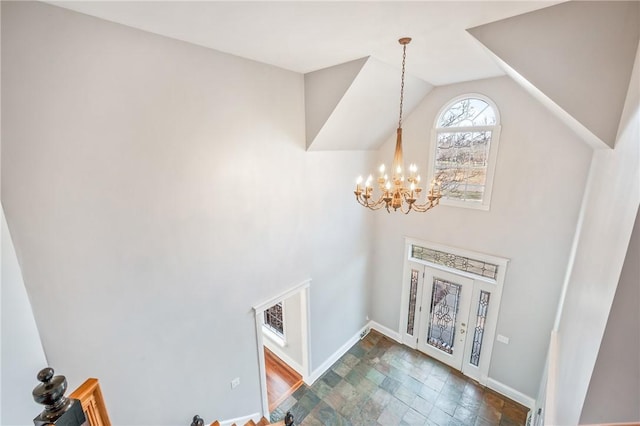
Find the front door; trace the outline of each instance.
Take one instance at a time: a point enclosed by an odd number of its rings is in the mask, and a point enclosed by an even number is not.
[[[468,278],[432,268],[426,267],[425,271],[422,297],[419,333],[418,338],[418,349],[430,356],[458,370],[462,370],[469,319],[469,314],[474,282]]]

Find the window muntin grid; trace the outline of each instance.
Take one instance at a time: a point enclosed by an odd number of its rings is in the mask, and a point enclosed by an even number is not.
[[[498,273],[498,265],[487,262],[458,255],[415,245],[412,245],[411,256],[414,258],[449,267],[455,269],[495,280]]]
[[[483,95],[471,94],[454,100],[444,107],[436,121],[432,153],[433,178],[440,182],[444,202],[451,201],[450,205],[465,206],[475,208],[488,208],[495,160],[499,131],[499,115],[497,109],[489,99],[483,99]]]
[[[284,339],[284,328],[283,311],[282,302],[278,302],[278,303],[269,308],[264,311],[264,315],[263,322],[265,327],[280,337]]]
[[[473,339],[470,360],[471,365],[479,366],[480,357],[482,346],[485,324],[487,316],[490,297],[490,293],[486,291],[480,291],[480,296],[478,304],[476,323]]]

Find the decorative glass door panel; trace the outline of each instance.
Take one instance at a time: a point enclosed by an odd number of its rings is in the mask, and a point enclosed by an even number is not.
[[[461,289],[460,285],[435,278],[433,282],[430,309],[429,327],[427,333],[427,344],[447,353],[452,355],[455,344],[455,329],[456,319],[458,312]]]
[[[421,329],[418,342],[418,349],[435,358],[461,371],[466,335],[473,284],[473,280],[446,272],[428,268],[426,272],[422,304],[423,313],[420,327]]]

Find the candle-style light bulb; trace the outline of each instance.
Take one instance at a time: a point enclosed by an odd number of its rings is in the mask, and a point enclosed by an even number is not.
[[[390,190],[391,185],[389,181],[387,181],[385,185],[385,188],[387,191]]]
[[[369,175],[365,183],[366,188],[367,187],[371,187],[371,183],[373,179],[371,175]]]
[[[381,164],[379,168],[379,171],[381,175],[384,175],[385,169],[385,165],[383,164]]]
[[[360,177],[359,175],[356,181],[357,185],[361,184],[363,182],[363,178],[360,174]]]

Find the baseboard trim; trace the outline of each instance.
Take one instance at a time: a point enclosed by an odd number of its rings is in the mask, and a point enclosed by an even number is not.
[[[400,334],[396,331],[394,331],[385,326],[378,323],[372,320],[368,323],[368,327],[375,330],[399,343],[402,343]]]
[[[220,425],[223,426],[229,426],[235,423],[236,424],[244,424],[251,420],[251,421],[255,422],[259,422],[262,417],[261,413],[256,412],[256,413],[249,415],[223,421],[220,421]]]
[[[535,400],[527,395],[508,386],[492,378],[488,378],[485,386],[527,407],[532,411],[535,409]]]
[[[366,331],[369,326],[368,324],[363,327],[328,358],[317,368],[314,370],[308,378],[303,377],[303,379],[308,386],[310,386],[350,349],[352,346],[360,340],[360,334]]]

